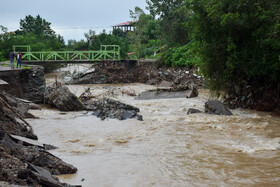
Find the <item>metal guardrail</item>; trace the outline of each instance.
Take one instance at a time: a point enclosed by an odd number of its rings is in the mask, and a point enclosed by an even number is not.
[[[26,48],[26,51],[22,51],[22,60],[25,61],[31,61],[29,62],[36,61],[40,62],[51,61],[62,61],[69,62],[76,61],[74,62],[81,61],[92,61],[92,62],[104,60],[120,60],[120,47],[117,45],[101,45],[101,50],[97,51],[45,51],[31,52],[30,50],[30,46],[17,45],[12,47],[15,52],[19,49]]]

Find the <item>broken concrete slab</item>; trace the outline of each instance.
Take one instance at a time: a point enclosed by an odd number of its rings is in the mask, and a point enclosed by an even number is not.
[[[34,146],[42,148],[46,150],[50,150],[58,148],[52,145],[46,144],[44,144],[38,141],[24,137],[10,134],[9,136],[14,140],[18,141],[22,141],[25,145],[30,146]]]
[[[23,137],[15,135],[10,134],[10,137],[15,140],[17,141],[21,141],[28,145],[35,146],[39,147],[44,148],[44,144],[39,142],[38,141]]]
[[[183,88],[159,88],[155,90],[149,90],[141,93],[134,99],[141,100],[157,99],[176,98],[189,98],[196,97],[198,94],[198,92],[196,88],[193,88],[185,87]]]
[[[5,81],[1,79],[0,80],[0,86],[3,85],[7,85],[9,84]]]

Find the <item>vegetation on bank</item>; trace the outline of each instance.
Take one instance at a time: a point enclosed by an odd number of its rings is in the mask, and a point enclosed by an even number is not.
[[[280,52],[280,5],[278,0],[260,1],[221,0],[210,1],[204,0],[148,0],[149,8],[152,14],[159,16],[159,22],[162,34],[169,47],[169,51],[164,56],[165,62],[175,65],[181,65],[180,57],[184,58],[183,65],[189,65],[189,61],[200,66],[203,73],[210,81],[212,88],[216,90],[227,89],[229,84],[239,87],[243,85],[253,85],[261,87],[270,85],[275,86],[279,86],[280,76],[280,62],[279,58]],[[176,36],[183,36],[184,39],[177,38]],[[166,26],[169,21],[170,27]],[[184,32],[184,36],[179,34]],[[170,3],[173,6],[169,7]]]
[[[35,17],[29,16],[20,21],[20,29],[14,33],[7,33],[0,35],[0,59],[6,59],[11,46],[18,43],[31,45],[32,50],[99,50],[100,44],[116,44],[121,46],[121,54],[122,58],[154,58],[154,52],[160,62],[166,65],[173,66],[199,66],[205,77],[210,80],[211,88],[215,90],[225,90],[229,87],[234,87],[236,92],[241,89],[247,86],[259,87],[267,90],[270,88],[276,88],[280,89],[280,30],[280,5],[278,0],[257,1],[253,0],[244,1],[236,0],[216,0],[212,1],[204,0],[147,0],[149,15],[138,7],[130,11],[130,16],[135,22],[135,32],[124,32],[121,30],[115,30],[111,33],[104,32],[97,34],[91,30],[85,34],[85,40],[78,41],[70,40],[65,45],[62,37],[56,34],[50,27],[50,23],[46,21],[39,16]],[[1,27],[1,28],[4,32],[6,28]]]

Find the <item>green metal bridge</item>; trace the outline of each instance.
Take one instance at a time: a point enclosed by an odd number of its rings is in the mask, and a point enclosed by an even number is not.
[[[41,51],[31,52],[30,47],[31,46],[24,45],[14,45],[13,48],[14,52],[20,51],[22,54],[22,61],[25,62],[55,62],[68,63],[89,62],[95,62],[107,60],[120,60],[120,47],[117,45],[101,45],[101,47],[99,51]]]

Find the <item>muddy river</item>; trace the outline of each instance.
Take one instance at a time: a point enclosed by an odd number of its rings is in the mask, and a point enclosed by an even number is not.
[[[78,96],[89,86],[93,94],[101,94],[111,90],[111,97],[140,108],[140,113],[143,117],[144,121],[133,119],[122,121],[111,119],[103,121],[87,112],[60,112],[56,110],[44,108],[40,111],[32,111],[32,113],[41,118],[29,120],[38,136],[41,142],[54,145],[59,148],[50,152],[77,167],[79,171],[75,174],[59,176],[60,181],[72,184],[79,184],[84,187],[101,186],[232,186],[280,186],[280,118],[274,117],[267,113],[260,113],[248,110],[233,110],[233,116],[226,116],[208,115],[203,113],[187,115],[187,111],[190,107],[204,110],[204,104],[210,96],[209,90],[199,90],[199,97],[188,99],[184,98],[151,100],[134,100],[134,97],[122,94],[129,91],[137,94],[143,91],[154,88],[154,86],[139,84],[126,84],[124,85],[81,85],[69,86],[70,90]],[[54,79],[47,78],[48,83]]]

